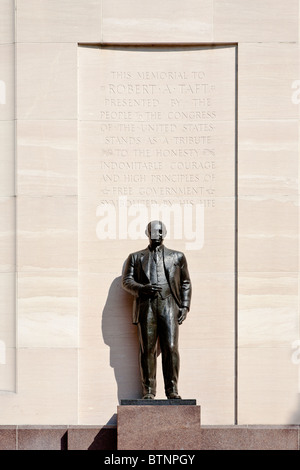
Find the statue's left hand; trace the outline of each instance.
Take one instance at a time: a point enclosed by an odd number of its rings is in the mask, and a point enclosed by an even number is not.
[[[178,317],[178,323],[181,325],[184,320],[186,319],[188,311],[188,308],[186,307],[184,307],[180,309]]]

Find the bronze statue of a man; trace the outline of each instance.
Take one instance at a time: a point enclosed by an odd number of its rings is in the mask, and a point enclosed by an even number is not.
[[[162,244],[167,232],[164,224],[159,221],[153,221],[148,224],[145,232],[149,239],[149,245],[146,249],[130,254],[127,259],[123,273],[123,288],[134,296],[133,323],[138,325],[138,331],[140,346],[140,366],[144,399],[154,399],[156,392],[156,372],[157,344],[159,340],[162,357],[162,365],[166,395],[168,399],[180,399],[177,386],[179,369],[178,334],[179,326],[185,319],[190,308],[191,294],[191,284],[186,259],[183,253],[168,249]]]

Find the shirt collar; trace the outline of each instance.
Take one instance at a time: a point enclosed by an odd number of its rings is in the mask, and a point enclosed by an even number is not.
[[[161,245],[157,247],[155,251],[159,253],[162,253],[163,251],[163,245]],[[151,250],[150,246],[149,244],[148,248],[150,252],[154,252],[154,250]]]

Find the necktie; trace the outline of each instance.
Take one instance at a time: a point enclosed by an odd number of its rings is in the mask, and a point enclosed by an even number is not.
[[[151,258],[150,271],[150,280],[151,284],[156,284],[157,282],[157,270],[156,266],[157,260],[157,252],[153,250]]]

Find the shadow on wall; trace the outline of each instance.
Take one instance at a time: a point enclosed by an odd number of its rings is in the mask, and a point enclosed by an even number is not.
[[[87,450],[117,450],[117,440],[116,429],[101,429],[97,434]]]
[[[110,348],[110,365],[114,370],[115,378],[117,385],[117,391],[118,403],[122,399],[130,399],[141,398],[142,391],[141,386],[138,358],[139,351],[136,325],[132,325],[132,306],[133,300],[132,296],[123,290],[121,283],[122,277],[115,278],[110,287],[102,315],[102,332],[104,341]]]
[[[297,394],[298,398],[298,401],[297,406],[293,414],[292,415],[288,424],[296,425],[300,425],[300,393]]]

